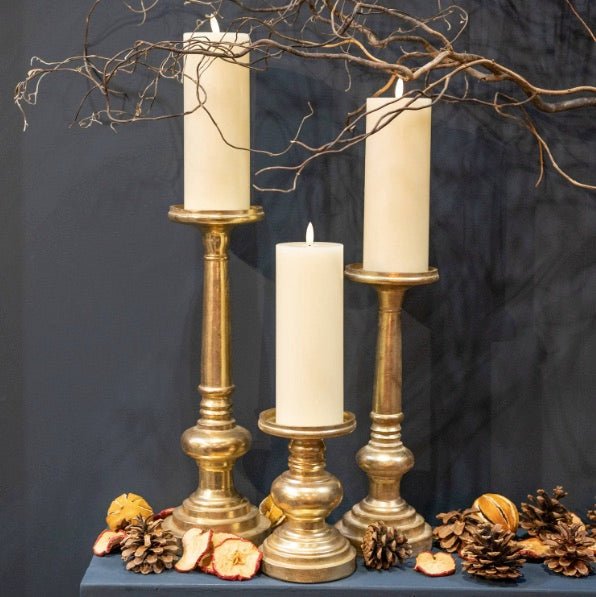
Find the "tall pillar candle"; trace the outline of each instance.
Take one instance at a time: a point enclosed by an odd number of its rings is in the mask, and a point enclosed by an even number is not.
[[[186,54],[184,66],[184,112],[194,111],[184,117],[184,205],[186,210],[247,210],[250,205],[250,152],[245,149],[250,147],[250,69],[225,58],[210,57],[199,54]],[[248,34],[211,32],[184,33],[185,46],[190,50],[208,49],[208,42],[223,42],[222,47],[211,46],[210,50],[229,56],[238,55],[234,60],[243,64],[249,64],[249,54],[239,55],[246,51],[239,45],[249,43]],[[222,138],[222,134],[226,141],[236,147],[231,147]]]
[[[276,246],[276,422],[288,426],[315,427],[339,424],[343,421],[343,244],[316,242],[308,236],[306,242],[282,243]]]
[[[412,99],[408,98],[368,98],[367,103],[366,132],[370,133],[377,127],[387,122],[392,111],[407,106],[414,109],[404,110],[383,128],[366,139],[363,268],[368,271],[407,273],[428,271],[431,110],[431,100],[427,98]]]

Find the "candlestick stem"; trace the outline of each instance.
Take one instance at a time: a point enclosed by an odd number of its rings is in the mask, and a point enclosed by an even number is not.
[[[196,461],[199,473],[198,487],[166,521],[166,526],[180,537],[192,527],[235,533],[259,544],[266,535],[271,524],[247,499],[239,495],[234,486],[233,469],[236,460],[249,450],[251,442],[250,431],[237,425],[232,415],[231,395],[234,390],[231,373],[231,332],[229,294],[228,252],[231,229],[237,225],[257,221],[263,218],[262,208],[254,207],[245,211],[206,212],[185,210],[178,206],[172,206],[169,213],[170,220],[198,226],[201,230],[204,249],[202,342],[201,359],[201,381],[198,388],[202,397],[199,410],[200,416],[195,425],[183,433],[181,442],[184,452]]]
[[[346,275],[351,280],[372,285],[377,291],[379,303],[378,332],[371,430],[369,442],[356,455],[357,464],[369,477],[369,493],[363,500],[352,507],[337,524],[337,528],[360,550],[363,535],[368,525],[380,520],[399,529],[406,534],[415,554],[430,548],[432,539],[431,528],[417,512],[399,495],[402,476],[414,466],[414,456],[401,440],[401,426],[404,416],[402,410],[402,350],[401,311],[405,292],[409,287],[434,282],[439,278],[436,268],[420,274],[386,274],[364,271],[360,264],[347,266]]]
[[[234,389],[231,379],[231,359],[228,258],[228,249],[231,229],[214,225],[201,227],[204,251],[203,307],[201,365],[201,384],[198,389],[202,396],[199,424],[215,429],[228,429],[234,426],[229,398]]]
[[[401,412],[402,362],[401,311],[405,288],[395,288],[377,287],[379,303],[379,310],[377,345],[377,355],[373,399],[373,412],[383,415]]]

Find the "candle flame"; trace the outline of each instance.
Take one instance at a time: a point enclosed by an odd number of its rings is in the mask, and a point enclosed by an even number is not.
[[[398,77],[395,88],[395,98],[401,98],[403,94],[404,90],[404,84],[402,79]]]
[[[308,245],[312,245],[314,241],[314,228],[312,222],[309,222],[306,232],[306,242]]]
[[[217,19],[215,15],[211,15],[209,18],[211,29],[213,33],[220,33],[220,27]]]

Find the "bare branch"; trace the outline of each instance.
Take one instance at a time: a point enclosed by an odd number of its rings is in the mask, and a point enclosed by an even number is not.
[[[596,42],[596,36],[590,27],[586,22],[581,16],[571,1],[572,0],[565,0],[568,6],[572,12],[581,24],[591,38],[593,42]]]
[[[214,58],[238,63],[240,57],[250,53],[251,63],[241,65],[254,70],[265,70],[272,62],[291,57],[342,65],[351,91],[352,69],[377,73],[384,82],[373,95],[378,96],[388,91],[399,76],[408,84],[408,97],[429,97],[434,104],[440,101],[469,103],[491,109],[500,117],[523,126],[537,143],[541,181],[546,158],[553,169],[572,185],[590,189],[595,186],[577,180],[560,167],[535,116],[536,111],[551,115],[565,111],[588,109],[596,106],[596,86],[582,84],[562,89],[541,88],[519,72],[486,56],[458,50],[457,43],[469,22],[468,14],[457,4],[442,8],[439,1],[437,13],[422,17],[401,11],[392,0],[184,0],[181,5],[196,11],[196,31],[200,31],[211,14],[222,16],[224,7],[232,7],[237,16],[226,24],[226,31],[248,33],[252,41],[234,45],[200,39],[184,43],[180,40],[136,41],[112,55],[104,55],[90,43],[93,22],[104,1],[94,0],[85,20],[82,53],[54,63],[35,58],[24,80],[16,86],[14,98],[27,126],[26,107],[37,104],[40,85],[48,74],[69,73],[81,78],[87,86],[75,112],[74,121],[83,127],[108,123],[112,128],[141,121],[155,121],[182,116],[204,109],[225,142],[229,144],[208,110],[206,92],[200,80]],[[343,125],[329,138],[314,146],[303,141],[304,125],[316,114],[310,103],[295,135],[282,150],[275,151],[258,148],[240,148],[267,156],[274,162],[257,171],[256,189],[287,192],[295,189],[302,172],[318,157],[340,153],[365,140],[369,134],[361,132],[367,107],[361,100],[359,108],[344,116]],[[190,54],[201,56],[194,81],[197,87],[197,105],[187,112],[168,112],[159,98],[164,84],[183,82],[183,58]],[[138,16],[137,26],[143,26],[150,12],[160,4],[160,0],[121,0],[124,13]],[[264,176],[274,172],[286,173],[290,177],[284,188],[272,188],[257,182]],[[566,4],[594,41],[594,34],[570,0]],[[406,108],[397,106],[379,126],[378,131]],[[291,151],[298,161],[293,164],[278,164],[279,159],[288,159]]]

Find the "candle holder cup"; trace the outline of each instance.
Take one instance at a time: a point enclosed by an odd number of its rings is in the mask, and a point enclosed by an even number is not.
[[[265,217],[262,208],[257,206],[241,211],[190,211],[177,205],[170,207],[168,216],[171,221],[199,226],[204,246],[203,308],[201,363],[201,382],[198,389],[202,397],[200,405],[200,417],[194,426],[186,430],[181,437],[181,444],[185,453],[196,461],[199,474],[198,488],[166,519],[165,526],[179,537],[192,527],[234,533],[259,544],[269,531],[270,523],[247,499],[239,495],[234,486],[233,469],[236,460],[249,450],[251,442],[250,431],[236,424],[232,414],[231,395],[234,389],[231,377],[231,330],[229,300],[228,250],[231,230],[237,225],[256,222]]]
[[[421,515],[400,496],[400,485],[403,475],[414,466],[414,454],[401,442],[401,426],[404,416],[402,412],[402,356],[401,311],[404,295],[408,288],[432,283],[438,280],[438,271],[434,267],[423,273],[380,273],[363,270],[361,263],[346,266],[345,274],[350,280],[371,285],[377,290],[379,302],[379,313],[375,376],[370,440],[357,454],[356,459],[359,466],[369,477],[369,494],[342,517],[335,527],[361,552],[361,545],[364,533],[368,525],[381,520],[404,533],[412,546],[414,555],[431,547],[432,531]]]
[[[355,430],[356,422],[353,414],[345,411],[342,423],[323,427],[293,427],[276,424],[275,408],[261,412],[259,420],[259,428],[268,434],[289,439],[289,469],[273,482],[271,491],[273,500],[285,514],[286,520],[269,535],[262,545],[263,556],[262,569],[269,576],[286,581],[301,583],[313,583],[333,581],[350,575],[355,569],[356,551],[347,539],[340,534],[337,529],[326,523],[325,519],[341,502],[343,491],[338,479],[325,470],[325,439],[345,435]]]

